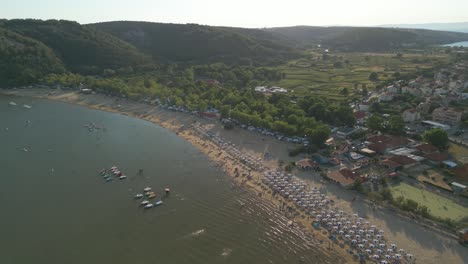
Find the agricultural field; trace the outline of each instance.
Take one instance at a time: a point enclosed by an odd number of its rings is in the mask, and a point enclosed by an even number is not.
[[[418,204],[427,206],[429,210],[429,213],[435,216],[443,218],[449,218],[456,221],[462,220],[463,218],[468,216],[468,209],[463,206],[458,204],[451,200],[428,191],[423,190],[412,186],[405,183],[401,183],[398,185],[390,187],[392,193],[394,198],[401,196],[407,199],[411,199],[417,202]]]
[[[292,91],[295,96],[318,95],[322,95],[334,100],[341,100],[360,92],[363,83],[369,91],[375,89],[378,83],[393,78],[393,73],[398,72],[403,75],[414,73],[420,70],[431,68],[435,65],[441,63],[447,63],[450,59],[448,55],[404,54],[399,58],[396,54],[386,53],[327,53],[324,57],[321,53],[311,52],[303,58],[297,60],[291,61],[286,65],[274,67],[283,73],[284,78],[280,81],[274,84]],[[379,77],[379,82],[374,82],[369,80],[369,76],[371,72],[377,72]],[[348,96],[340,93],[345,86],[348,90]]]
[[[449,154],[451,155],[457,160],[463,163],[468,163],[468,148],[462,145],[451,143],[449,145]]]

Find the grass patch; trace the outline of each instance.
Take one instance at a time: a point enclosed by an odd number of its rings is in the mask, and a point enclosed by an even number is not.
[[[468,209],[458,204],[451,200],[427,191],[419,189],[405,183],[400,183],[399,185],[390,187],[393,197],[396,198],[400,196],[409,199],[416,201],[418,204],[422,205],[427,206],[431,215],[441,218],[449,218],[455,221],[459,221],[468,215]]]

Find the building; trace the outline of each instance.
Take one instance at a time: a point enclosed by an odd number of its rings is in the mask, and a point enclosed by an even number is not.
[[[286,93],[288,92],[287,89],[282,88],[277,86],[258,86],[253,89],[257,92],[266,93]]]
[[[401,165],[402,168],[408,168],[413,166],[417,164],[417,160],[414,159],[407,156],[399,155],[392,155],[388,160],[392,161]]]
[[[424,156],[429,162],[435,165],[439,165],[443,163],[442,162],[448,159],[448,154],[437,151],[438,152],[435,152],[428,154]]]
[[[421,119],[421,116],[419,112],[414,108],[406,110],[405,110],[402,115],[403,120],[406,122],[414,122]]]
[[[388,92],[384,93],[383,93],[378,96],[378,100],[379,102],[392,101],[394,96],[393,95],[392,93]]]
[[[392,149],[399,148],[405,146],[409,143],[408,139],[404,137],[393,136],[389,135],[375,135],[367,138],[367,141],[371,142],[368,146],[368,150],[369,149],[376,152],[381,154],[386,152]]]
[[[365,111],[365,112],[369,111],[370,104],[366,102],[364,102],[359,104],[358,105],[358,109],[361,111]]]
[[[465,229],[462,229],[457,232],[459,240],[460,243],[464,244],[468,243],[468,228],[463,228]]]
[[[433,121],[451,125],[452,126],[457,125],[460,121],[463,113],[452,108],[446,107],[439,107],[441,108],[437,108],[433,111],[432,116]]]
[[[357,131],[357,129],[353,127],[347,127],[339,129],[336,133],[336,135],[341,138],[346,138],[350,136],[352,134]]]
[[[303,159],[301,160],[296,162],[296,166],[304,170],[313,169],[317,169],[319,166],[316,162],[310,159]]]
[[[362,111],[356,111],[354,112],[353,113],[353,114],[358,123],[362,124],[363,122],[364,124],[364,121],[367,115],[366,112]]]
[[[330,171],[327,174],[328,179],[337,183],[338,183],[344,187],[348,186],[355,182],[357,179],[362,180],[361,176],[358,172],[351,170],[348,168],[342,168],[342,169]]]
[[[427,143],[424,143],[417,145],[412,148],[424,154],[425,155],[438,151],[438,148],[431,144]]]
[[[425,120],[421,122],[423,125],[428,126],[432,128],[440,128],[445,130],[449,130],[450,128],[450,126],[448,125],[442,124],[438,122],[426,120]]]

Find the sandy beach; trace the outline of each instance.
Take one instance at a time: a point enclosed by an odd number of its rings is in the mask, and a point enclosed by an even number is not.
[[[278,160],[291,161],[287,150],[296,146],[291,143],[277,141],[273,138],[238,129],[232,130],[224,130],[218,122],[204,119],[185,113],[172,112],[155,106],[123,99],[96,94],[86,95],[68,91],[40,89],[23,89],[19,90],[0,90],[4,94],[41,98],[66,102],[104,111],[118,113],[146,120],[159,125],[175,133],[205,154],[239,185],[253,192],[260,198],[272,203],[277,208],[287,207],[292,209],[283,212],[286,216],[293,221],[293,225],[307,231],[323,250],[324,254],[334,255],[339,254],[345,263],[356,263],[358,259],[346,252],[348,246],[341,243],[330,243],[328,231],[323,229],[317,230],[312,227],[313,220],[307,215],[301,211],[291,202],[278,195],[274,195],[261,181],[263,171],[276,170],[278,165]],[[425,233],[412,227],[416,223],[406,223],[404,219],[396,217],[388,221],[381,219],[392,218],[392,213],[384,210],[371,211],[367,205],[351,202],[352,194],[340,190],[338,186],[320,182],[319,175],[310,172],[301,174],[302,178],[309,184],[327,193],[344,211],[357,212],[384,230],[389,240],[396,241],[417,257],[418,263],[463,263],[468,257],[467,250],[462,247],[455,241],[438,234]],[[251,157],[261,159],[261,169],[256,165],[250,166],[242,164],[238,158],[230,152],[228,148],[216,143],[203,132],[209,132],[213,135],[236,147],[240,151]],[[272,157],[267,160],[263,159],[266,152]]]

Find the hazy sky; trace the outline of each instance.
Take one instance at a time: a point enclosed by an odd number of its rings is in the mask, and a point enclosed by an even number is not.
[[[231,0],[227,1],[219,0],[75,0],[0,0],[0,18],[18,18],[61,19],[73,20],[83,23],[88,23],[118,20],[129,20],[178,23],[193,23],[213,25],[252,27],[263,27],[305,25],[369,25],[415,23],[452,22],[461,22],[468,21],[468,0],[325,0],[321,1],[311,0]]]

